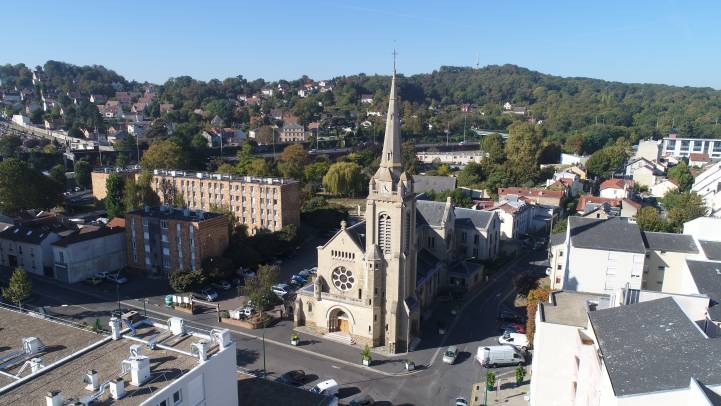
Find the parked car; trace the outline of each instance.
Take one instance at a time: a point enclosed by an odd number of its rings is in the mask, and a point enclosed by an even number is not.
[[[374,400],[370,395],[366,394],[360,394],[355,397],[349,401],[348,405],[351,406],[370,406],[374,405],[375,401]]]
[[[339,387],[338,383],[333,379],[329,379],[319,383],[311,389],[312,392],[323,395],[328,396],[337,396],[338,391]]]
[[[519,348],[524,351],[527,349],[529,344],[527,336],[524,334],[518,333],[506,332],[502,335],[498,339],[499,344],[507,344]]]
[[[526,360],[524,354],[514,347],[509,345],[499,345],[497,346],[479,346],[477,350],[476,359],[482,366],[493,368],[500,366],[511,365],[523,365]]]
[[[443,362],[451,365],[454,364],[458,354],[458,350],[456,346],[450,346],[444,353],[443,358]]]
[[[304,277],[298,274],[299,275],[294,275],[291,277],[291,281],[294,281],[300,284],[301,285],[303,285],[307,283],[308,279],[307,277]]]
[[[318,268],[317,267],[313,267],[306,270],[311,274],[315,275],[317,272]]]
[[[218,296],[217,292],[209,288],[205,288],[199,292],[193,293],[192,295],[195,299],[212,302],[216,300],[217,300]]]
[[[465,398],[459,397],[455,399],[455,401],[454,405],[457,406],[468,406],[468,402]]]
[[[280,297],[283,297],[289,294],[292,290],[292,288],[287,284],[281,283],[272,286],[271,291],[275,294]]]
[[[103,279],[106,279],[107,277],[110,273],[108,272],[98,272],[93,275],[97,278]]]
[[[302,370],[293,370],[285,373],[274,380],[284,384],[295,386],[301,386],[305,384],[306,376],[305,372]]]
[[[526,320],[523,316],[511,310],[506,308],[501,308],[498,313],[498,319],[504,321],[515,323],[524,324]]]
[[[244,306],[240,311],[240,313],[243,317],[248,318],[250,317],[257,312],[255,308],[251,306]]]
[[[128,282],[128,280],[126,277],[122,276],[118,273],[111,273],[106,276],[107,280],[114,283],[119,284],[124,284]]]
[[[221,281],[217,281],[211,284],[214,287],[219,288],[217,289],[227,290],[231,289],[232,286],[228,281],[222,280]]]
[[[245,278],[251,278],[256,276],[256,272],[253,270],[246,268],[240,268],[237,273]]]

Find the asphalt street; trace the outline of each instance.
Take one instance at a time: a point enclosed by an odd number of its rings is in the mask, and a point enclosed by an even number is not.
[[[262,373],[264,366],[270,379],[292,369],[302,369],[309,375],[308,386],[328,378],[334,378],[343,388],[340,393],[341,401],[359,392],[369,393],[376,401],[386,401],[396,405],[451,405],[457,396],[469,397],[472,384],[483,381],[487,371],[473,359],[479,345],[492,345],[497,343],[498,332],[496,318],[498,306],[502,301],[513,302],[513,275],[530,270],[532,261],[541,261],[545,255],[544,250],[519,257],[498,272],[484,289],[465,305],[451,324],[447,335],[423,338],[420,350],[409,354],[416,362],[425,364],[415,373],[402,376],[386,376],[371,369],[331,360],[326,357],[286,346],[266,342],[264,355],[262,340],[248,335],[233,333],[238,348],[237,361],[239,368],[255,373]],[[46,306],[50,313],[83,320],[92,325],[97,317],[105,324],[110,311],[118,308],[117,302],[109,299],[112,295],[113,285],[102,284],[106,299],[101,300],[91,293],[96,287],[77,285],[75,290],[63,289],[54,283],[38,279],[34,283],[33,305]],[[215,316],[212,312],[186,317],[192,326],[207,329],[213,327]],[[447,365],[441,361],[443,349],[456,344],[460,353],[455,365]],[[165,308],[152,302],[147,305],[148,315],[167,320],[168,314]],[[123,299],[122,308],[134,307],[143,308],[142,300]],[[512,378],[513,368],[499,368],[495,371],[499,376]],[[290,269],[302,264],[303,260],[296,264],[284,264],[284,268]],[[77,286],[83,286],[87,293],[77,290]],[[251,333],[260,335],[261,331],[256,330]]]

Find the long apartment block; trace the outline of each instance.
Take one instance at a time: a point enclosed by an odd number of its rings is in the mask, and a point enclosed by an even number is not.
[[[261,229],[277,231],[290,224],[300,225],[300,184],[297,180],[276,178],[262,178],[247,176],[239,176],[202,172],[191,172],[175,170],[154,170],[153,175],[152,188],[165,201],[162,191],[167,189],[168,185],[172,185],[177,195],[182,196],[184,205],[193,210],[213,211],[218,210],[230,210],[235,216],[237,221],[248,226],[248,231],[252,234]],[[105,197],[105,181],[111,173],[133,174],[137,178],[140,170],[133,168],[132,170],[111,168],[103,168],[93,171],[93,195],[99,199]]]

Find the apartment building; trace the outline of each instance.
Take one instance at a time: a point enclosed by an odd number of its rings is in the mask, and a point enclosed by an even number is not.
[[[265,178],[173,170],[154,170],[151,186],[164,203],[171,203],[182,198],[182,204],[192,210],[212,211],[217,210],[230,210],[234,215],[237,222],[248,226],[248,232],[253,234],[260,229],[279,231],[286,225],[300,225],[300,182],[291,179]],[[106,178],[112,173],[120,173],[138,178],[140,170],[137,166],[131,168],[100,168],[92,171],[93,195],[99,200],[106,197]]]
[[[721,139],[680,138],[675,134],[671,134],[670,136],[663,139],[661,150],[661,156],[672,156],[677,158],[684,157],[689,157],[691,153],[707,154],[710,159],[717,159],[721,158]]]
[[[126,235],[128,258],[128,265],[134,268],[160,272],[164,274],[181,269],[188,270],[200,269],[202,260],[209,257],[222,255],[229,244],[229,234],[228,219],[224,214],[183,209],[176,209],[165,206],[132,211],[126,214]]]
[[[707,215],[714,217],[721,217],[721,161],[710,166],[705,170],[696,176],[691,190],[701,196],[704,200],[706,206],[709,211]]]
[[[301,125],[293,123],[290,123],[283,126],[280,133],[280,142],[283,143],[306,142],[306,135],[305,128]]]
[[[247,225],[249,233],[254,234],[259,228],[277,232],[289,224],[300,225],[300,182],[291,179],[265,178],[194,172],[155,170],[153,178],[152,187],[164,202],[168,201],[163,191],[171,191],[182,197],[184,204],[191,209],[207,211],[220,210],[231,210],[239,223]]]

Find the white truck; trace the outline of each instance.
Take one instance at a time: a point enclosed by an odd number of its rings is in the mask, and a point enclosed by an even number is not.
[[[516,348],[510,345],[500,345],[496,346],[479,346],[477,350],[476,359],[482,366],[493,368],[500,366],[513,365],[523,365],[526,360],[524,354],[522,353]]]

